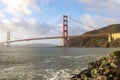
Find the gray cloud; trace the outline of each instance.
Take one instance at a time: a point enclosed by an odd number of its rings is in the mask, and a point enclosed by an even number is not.
[[[19,38],[24,38],[37,37],[42,36],[47,34],[51,35],[48,33],[51,31],[52,27],[49,25],[45,23],[41,23],[36,20],[33,16],[32,17],[34,11],[35,12],[41,11],[41,7],[37,4],[36,0],[10,0],[12,1],[6,0],[0,0],[0,5],[1,5],[4,7],[0,7],[1,11],[0,12],[0,35],[2,35],[2,33],[5,33],[4,39],[5,37],[6,39],[6,32],[9,31],[14,35],[13,37],[13,39],[15,35],[16,36]],[[47,4],[52,0],[39,0],[42,3]]]
[[[80,21],[84,24],[92,26],[96,28],[104,27],[111,24],[118,24],[120,20],[119,19],[111,18],[106,17],[98,15],[94,15],[94,16],[87,13],[88,14],[82,14],[84,15],[80,16]],[[86,26],[83,27],[87,27],[85,28],[89,30],[91,29]]]
[[[84,6],[85,9],[93,12],[107,14],[111,14],[109,15],[113,14],[111,15],[116,14],[120,14],[120,0],[79,0],[80,4]]]
[[[0,30],[1,32],[0,33],[7,33],[5,32],[10,31],[12,35],[13,36],[11,36],[13,40],[15,37],[15,36],[20,39],[21,38],[26,38],[37,37],[41,37],[49,34],[50,36],[51,34],[48,33],[54,28],[48,25],[49,24],[44,24],[43,22],[43,24],[38,22],[34,19],[32,18],[28,20],[29,19],[20,19],[16,18],[18,19],[14,19],[8,20],[10,19],[4,19],[0,21]],[[5,35],[4,37],[6,37]]]

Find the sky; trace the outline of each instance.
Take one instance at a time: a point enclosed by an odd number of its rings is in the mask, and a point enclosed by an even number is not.
[[[86,25],[92,26],[96,28],[97,29],[112,24],[119,24],[120,18],[119,13],[120,15],[120,0],[0,0],[0,37],[1,35],[0,41],[6,41],[6,35],[7,31],[10,31],[11,33],[11,40],[29,38],[39,37],[52,36],[57,36],[62,35],[62,15],[67,15],[75,19],[83,24],[83,25],[73,22],[75,21],[69,20],[70,26],[69,24],[69,29],[70,35],[75,34],[79,35],[85,31],[84,29],[88,30],[92,30],[91,29],[86,27]],[[60,45],[62,44],[62,40],[42,40],[40,41],[34,41],[18,43],[16,44],[24,44],[37,43],[41,43],[56,44]]]

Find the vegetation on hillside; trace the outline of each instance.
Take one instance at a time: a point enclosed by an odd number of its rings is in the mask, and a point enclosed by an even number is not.
[[[76,37],[78,38],[74,38],[70,39],[70,43],[69,46],[72,47],[108,47],[107,40],[107,38],[102,37],[98,37],[94,38],[96,37],[88,38],[82,38]]]
[[[75,37],[77,38],[73,38],[69,39],[70,42],[69,47],[120,47],[120,39],[117,39],[108,43],[108,38],[104,37],[85,37],[87,38]],[[119,33],[120,31],[120,24],[113,24],[115,25],[111,25],[100,29],[87,32],[84,34],[94,34],[109,33]]]

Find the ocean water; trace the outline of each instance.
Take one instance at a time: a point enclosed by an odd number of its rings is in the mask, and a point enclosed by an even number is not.
[[[69,79],[72,75],[73,74],[79,73],[81,69],[87,67],[88,62],[90,62],[96,59],[109,54],[113,52],[114,51],[119,50],[120,48],[56,48],[52,47],[47,48],[35,47],[12,47],[8,48],[4,47],[1,47],[0,50],[0,80],[69,80]]]

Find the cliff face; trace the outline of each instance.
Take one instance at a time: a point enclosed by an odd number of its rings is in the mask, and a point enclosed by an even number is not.
[[[78,38],[70,39],[70,43],[69,46],[72,47],[108,47],[109,46],[107,42],[107,38],[102,37],[98,37],[94,38],[96,37],[90,38],[80,38],[76,37]]]
[[[70,42],[69,47],[120,47],[119,43],[120,45],[120,39],[115,39],[117,40],[111,41],[112,42],[108,43],[108,38],[104,37],[91,37],[93,38],[89,37],[84,38],[79,37],[73,38],[69,39]],[[120,24],[113,24],[115,25],[111,25],[97,30],[90,31],[86,33],[83,34],[93,34],[108,33],[120,33]]]

